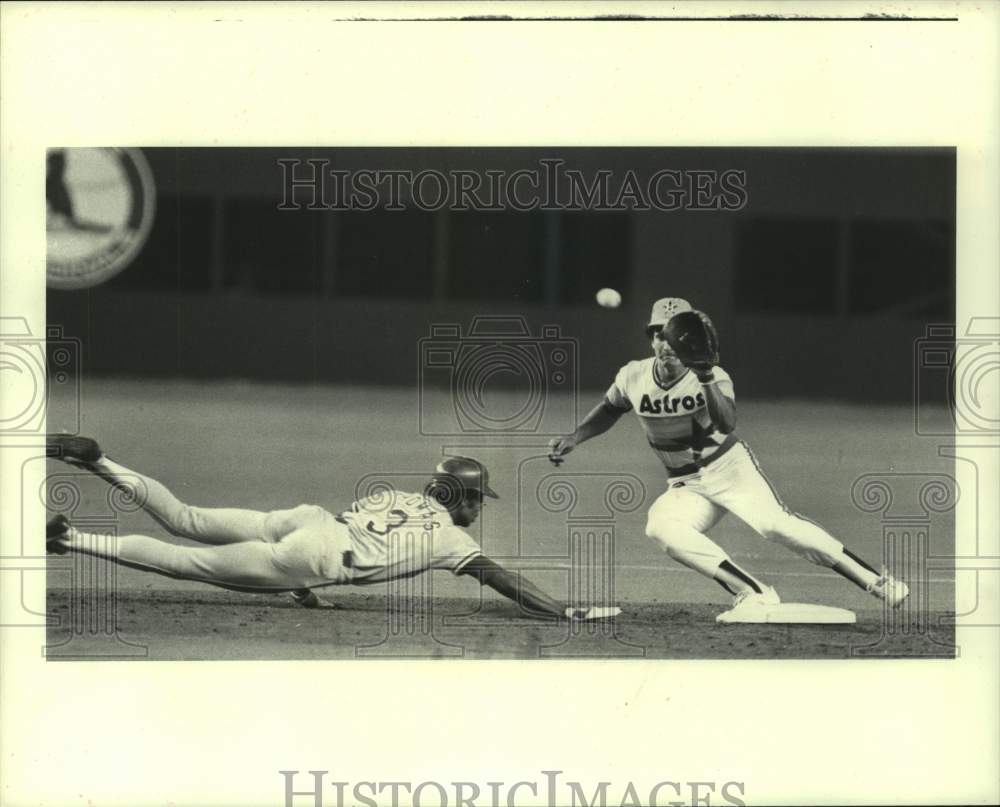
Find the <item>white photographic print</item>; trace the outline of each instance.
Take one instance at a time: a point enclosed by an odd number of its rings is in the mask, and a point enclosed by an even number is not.
[[[2,733],[4,804],[559,805],[992,802],[996,800],[997,453],[998,243],[995,10],[967,4],[570,3],[5,5],[2,10],[0,462],[3,470]]]

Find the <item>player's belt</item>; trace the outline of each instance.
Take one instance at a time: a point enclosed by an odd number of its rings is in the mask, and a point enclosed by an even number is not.
[[[676,467],[667,467],[668,478],[683,476],[696,473],[702,468],[707,466],[723,455],[738,442],[735,433],[730,433],[720,445],[718,449],[709,456],[704,458],[700,458],[691,463]],[[691,448],[691,446],[677,443],[655,443],[650,440],[650,444],[653,448],[663,451],[674,451]]]

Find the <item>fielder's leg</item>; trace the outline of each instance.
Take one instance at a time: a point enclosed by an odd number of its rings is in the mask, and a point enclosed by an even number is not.
[[[708,467],[704,475],[707,485],[712,489],[711,498],[744,521],[762,536],[783,545],[815,564],[832,569],[859,587],[894,606],[899,604],[909,594],[906,585],[885,574],[880,575],[874,568],[852,552],[816,523],[790,510],[785,506],[748,448],[741,444],[732,449],[719,462]]]
[[[719,583],[728,593],[740,596],[763,593],[771,588],[734,563],[728,554],[705,534],[724,514],[723,510],[699,494],[686,488],[670,488],[655,501],[648,512],[646,535],[657,541],[670,556],[682,564]]]

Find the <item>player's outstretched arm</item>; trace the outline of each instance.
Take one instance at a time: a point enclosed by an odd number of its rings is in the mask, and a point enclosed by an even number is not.
[[[554,461],[573,450],[578,444],[604,433],[614,426],[626,411],[613,406],[606,398],[590,411],[572,434],[552,439],[549,444],[549,457]]]
[[[459,573],[477,576],[481,585],[487,585],[506,597],[519,604],[529,615],[539,617],[551,616],[572,619],[598,619],[617,615],[621,610],[617,608],[593,608],[587,609],[567,607],[550,597],[528,580],[518,573],[506,569],[484,555],[479,555],[468,562]]]

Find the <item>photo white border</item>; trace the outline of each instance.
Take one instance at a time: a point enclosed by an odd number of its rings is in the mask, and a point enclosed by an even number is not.
[[[957,16],[958,22],[336,22],[355,17],[517,12],[515,4],[120,4],[8,3],[0,7],[0,315],[26,317],[35,334],[44,334],[44,148],[53,145],[367,145],[958,146],[958,327],[974,316],[998,316],[1000,150],[998,92],[998,5],[970,3],[711,3],[525,4],[523,13],[709,15],[732,13]],[[42,628],[2,628],[1,798],[4,805],[282,804],[282,769],[324,769],[340,780],[540,781],[542,769],[562,770],[566,779],[650,785],[663,780],[744,781],[747,803],[987,803],[998,799],[998,648],[996,628],[959,629],[957,661],[687,662],[246,662],[44,663]],[[6,440],[0,453],[3,554],[21,537],[16,481],[24,451]],[[992,498],[980,518],[979,551],[999,557],[997,508]],[[996,573],[980,576],[980,611],[1000,625]],[[36,555],[43,557],[43,512],[24,514]],[[980,494],[999,489],[995,450],[980,471]],[[974,522],[964,496],[956,516],[960,548]]]

